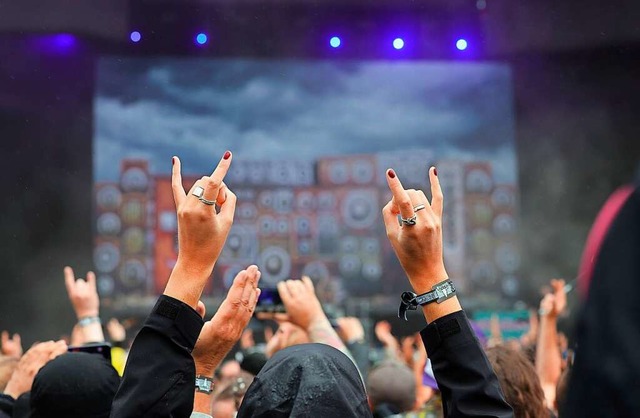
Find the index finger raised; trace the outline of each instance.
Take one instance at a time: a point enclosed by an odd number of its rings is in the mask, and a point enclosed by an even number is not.
[[[71,294],[73,290],[75,282],[75,277],[74,272],[72,268],[68,266],[67,265],[64,269],[65,284],[67,289],[67,293]]]
[[[414,210],[409,195],[402,185],[398,177],[393,169],[387,169],[386,176],[387,182],[393,197],[393,201],[398,208],[401,216],[404,218],[411,218],[414,214]]]

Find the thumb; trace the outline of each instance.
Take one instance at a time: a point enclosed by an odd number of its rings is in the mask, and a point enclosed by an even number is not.
[[[206,308],[203,302],[202,301],[198,301],[196,308],[196,312],[204,319],[204,317],[206,313]]]

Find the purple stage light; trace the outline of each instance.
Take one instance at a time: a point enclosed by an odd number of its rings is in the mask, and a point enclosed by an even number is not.
[[[195,40],[198,45],[203,45],[207,43],[208,41],[208,36],[204,33],[200,33],[196,35]]]
[[[141,39],[141,33],[137,31],[132,31],[130,35],[130,38],[132,42],[136,43],[140,41]]]
[[[67,50],[72,49],[76,42],[76,38],[70,34],[58,34],[56,35],[52,35],[50,39],[51,39],[51,45],[62,50]]]
[[[401,38],[397,38],[393,40],[393,47],[397,50],[399,50],[403,48],[405,44],[404,40]]]
[[[34,47],[41,51],[41,53],[48,55],[66,55],[75,52],[78,46],[78,40],[73,34],[60,33],[62,34],[40,35],[32,37]]]
[[[335,36],[331,38],[329,42],[331,47],[333,48],[337,48],[340,47],[341,43],[341,39],[339,37]]]

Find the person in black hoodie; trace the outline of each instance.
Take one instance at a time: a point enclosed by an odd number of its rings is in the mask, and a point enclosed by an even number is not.
[[[118,374],[109,361],[100,355],[79,352],[65,354],[51,361],[40,370],[36,376],[30,394],[30,418],[55,418],[59,417],[98,418],[107,418],[110,414],[112,401],[120,383]]]
[[[638,351],[640,341],[640,182],[617,190],[608,200],[599,214],[589,235],[582,260],[579,288],[586,301],[582,309],[577,332],[577,348],[565,405],[560,405],[560,416],[570,418],[577,417],[584,418],[633,417],[640,416],[640,357]]]
[[[372,416],[368,404],[367,397],[361,377],[353,361],[340,351],[326,344],[303,344],[286,348],[276,353],[267,363],[256,377],[246,393],[237,415],[238,418],[254,418],[317,417],[365,418]]]

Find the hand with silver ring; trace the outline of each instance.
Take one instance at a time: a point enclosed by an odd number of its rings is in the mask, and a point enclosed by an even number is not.
[[[433,166],[429,171],[432,199],[430,203],[422,190],[404,189],[396,173],[391,169],[387,170],[386,178],[393,197],[383,209],[383,214],[387,235],[394,250],[416,294],[421,294],[431,290],[434,285],[448,278],[443,259],[442,221],[443,211],[443,196],[436,170]],[[398,216],[401,222],[398,224]]]
[[[416,224],[417,222],[417,217],[416,212],[417,212],[426,208],[427,207],[423,204],[419,204],[413,208],[414,212],[414,215],[409,218],[404,218],[403,219],[401,215],[398,215],[398,221],[400,226],[404,225],[411,226]]]
[[[204,192],[204,188],[200,186],[196,186],[191,194],[195,196],[203,203],[212,206],[216,204],[216,202],[211,200],[208,200],[203,197]]]
[[[431,290],[434,285],[448,278],[444,264],[443,253],[442,223],[443,209],[443,196],[435,167],[431,167],[429,171],[432,199],[430,203],[422,190],[404,189],[396,173],[391,169],[387,170],[386,177],[393,197],[382,210],[388,238],[416,294],[422,294]],[[458,301],[455,297],[441,304],[428,305],[423,308],[426,320],[430,322],[444,315],[461,309]],[[398,215],[401,220],[401,225],[397,221]]]
[[[235,194],[225,186],[224,179],[231,165],[232,155],[230,151],[226,151],[211,175],[204,176],[195,182],[190,191],[186,193],[182,183],[181,170],[181,163],[178,157],[173,157],[172,186],[178,223],[178,259],[169,279],[164,293],[188,304],[195,309],[203,289],[221,252],[233,222],[236,200]],[[219,211],[214,208],[217,203]]]

